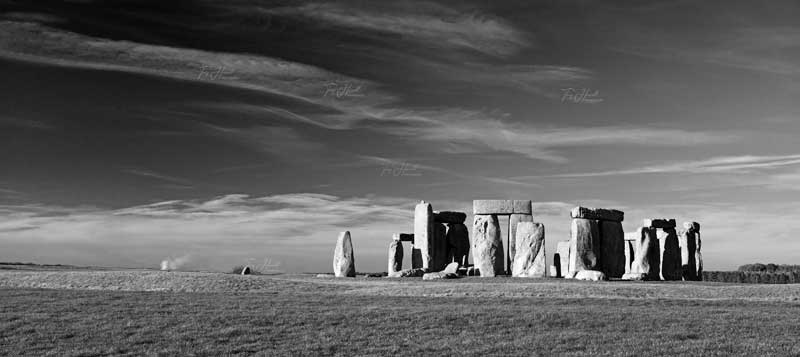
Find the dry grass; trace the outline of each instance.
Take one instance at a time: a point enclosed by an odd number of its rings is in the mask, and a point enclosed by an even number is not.
[[[227,274],[138,271],[101,272],[0,272],[0,352],[12,355],[271,355],[587,355],[788,355],[800,353],[800,346],[795,345],[800,326],[796,317],[800,311],[800,285],[745,286],[702,283],[638,283],[612,282],[596,283],[552,280],[536,281],[504,278],[492,279],[471,278],[444,282],[424,282],[418,279],[318,279],[305,276],[239,276]]]

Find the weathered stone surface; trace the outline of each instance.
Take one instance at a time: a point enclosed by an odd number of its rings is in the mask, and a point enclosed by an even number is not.
[[[700,225],[698,222],[694,222],[688,221],[690,222],[684,222],[683,225],[684,229],[689,230],[694,230],[692,231],[699,232],[700,230]]]
[[[353,248],[350,233],[349,231],[344,231],[339,234],[334,252],[333,263],[333,269],[335,277],[355,277],[356,274]]]
[[[512,209],[513,213],[522,214],[532,215],[533,213],[531,200],[513,200],[512,203],[513,208]]]
[[[579,218],[573,218],[571,224],[571,234],[569,258],[569,272],[576,272],[584,270],[600,270],[599,262],[600,234],[599,221]]]
[[[453,273],[437,272],[433,272],[435,273],[427,273],[422,276],[423,281],[424,280],[428,280],[449,279],[456,279],[460,277],[457,274]]]
[[[506,271],[510,274],[512,270],[512,266],[514,261],[516,246],[515,240],[516,236],[517,224],[520,222],[533,222],[533,216],[526,214],[511,214],[509,218],[508,233],[508,254],[506,260]]]
[[[395,272],[391,272],[386,276],[390,278],[413,277],[421,277],[428,271],[425,269],[418,268],[416,269],[411,269],[403,270]]]
[[[434,225],[432,208],[430,204],[423,201],[415,206],[414,227],[414,242],[415,248],[419,249],[421,257],[422,268],[429,269],[433,268],[434,252]]]
[[[682,230],[679,235],[679,244],[681,256],[681,275],[683,280],[688,281],[693,281],[697,280],[696,273],[697,275],[697,270],[695,261],[696,245],[695,233],[690,230]]]
[[[631,271],[631,266],[634,258],[635,252],[634,241],[627,239],[627,232],[626,237],[624,244],[625,252],[624,250],[625,260],[625,274],[629,274]]]
[[[479,269],[482,277],[492,277],[503,274],[504,270],[504,253],[500,227],[498,219],[496,215],[475,215],[472,245],[472,249],[473,261],[476,268]]]
[[[393,240],[397,241],[408,242],[413,242],[414,238],[414,234],[408,233],[396,233],[394,234],[393,235]]]
[[[442,271],[443,272],[447,274],[456,274],[460,266],[460,264],[456,262],[452,262],[448,264],[447,265]]]
[[[623,280],[627,280],[636,281],[645,280],[645,274],[635,273],[627,273],[623,275],[621,279]]]
[[[446,236],[447,228],[443,223],[434,223],[433,254],[433,264],[431,268],[434,271],[440,271],[447,264],[448,250],[448,245]]]
[[[317,274],[316,277],[319,278],[333,278],[336,276],[333,274]]]
[[[463,224],[466,219],[466,213],[462,212],[448,211],[443,211],[439,212],[434,212],[434,221],[440,223],[448,223]]]
[[[701,240],[699,231],[695,233],[696,244],[695,261],[697,272],[696,276],[698,281],[703,280],[703,260],[701,250]]]
[[[570,252],[570,241],[563,241],[557,242],[556,249],[556,253],[553,262],[556,267],[557,273],[554,277],[564,277],[569,270]]]
[[[447,262],[457,262],[462,265],[468,264],[468,259],[470,247],[468,228],[464,224],[450,223],[448,227],[446,238],[448,246],[448,257]]]
[[[603,220],[621,222],[624,220],[624,212],[617,210],[612,209],[594,208],[590,208],[579,206],[571,209],[571,218],[579,218],[597,220]]]
[[[473,214],[479,215],[498,214],[509,214],[513,213],[513,209],[514,205],[512,200],[473,200]]]
[[[597,281],[601,281],[607,279],[605,275],[602,271],[588,270],[584,270],[576,272],[574,279],[578,280]]]
[[[601,235],[600,243],[601,251],[601,255],[600,259],[601,265],[601,269],[608,278],[621,278],[625,271],[625,252],[624,248],[625,244],[624,235],[624,231],[621,222],[611,221],[600,221]]]
[[[552,265],[548,268],[550,268],[550,272],[549,276],[554,277],[560,277],[560,271],[556,265]]]
[[[241,271],[240,275],[250,275],[252,272],[251,268],[249,266],[245,266]]]
[[[640,227],[637,231],[638,240],[634,245],[635,251],[630,273],[642,275],[645,280],[660,280],[660,264],[659,241],[656,234],[656,228]]]
[[[547,277],[545,247],[545,229],[543,224],[531,222],[518,222],[516,232],[516,254],[513,263],[511,272],[513,277],[519,277],[542,278]]]
[[[660,256],[660,278],[663,280],[681,280],[681,265],[680,248],[677,234],[674,228],[668,228],[659,232]]]
[[[643,227],[662,228],[673,228],[677,227],[675,219],[670,219],[663,218],[659,219],[643,219]]]
[[[388,257],[388,272],[393,272],[402,270],[402,264],[404,253],[402,243],[398,240],[394,240],[389,244]]]
[[[577,274],[577,272],[573,271],[569,271],[565,274],[564,275],[564,279],[574,279]]]
[[[420,249],[419,249],[412,245],[411,256],[412,269],[422,269],[422,255]]]

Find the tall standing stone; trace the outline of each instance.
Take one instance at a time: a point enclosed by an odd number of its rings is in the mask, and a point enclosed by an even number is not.
[[[545,247],[545,233],[544,224],[527,222],[519,222],[516,229],[516,237],[515,241],[516,247],[516,254],[513,263],[511,272],[513,277],[521,277],[542,278],[547,277]]]
[[[355,277],[356,274],[353,248],[350,233],[349,231],[344,231],[339,234],[334,252],[333,265],[334,275],[337,277]]]
[[[659,237],[660,249],[660,276],[662,280],[681,280],[681,263],[680,248],[677,234],[675,228],[664,228],[662,231],[663,234]]]
[[[465,224],[461,223],[449,223],[446,237],[448,245],[448,262],[456,262],[465,267],[468,263],[468,256],[470,248],[469,233]]]
[[[478,214],[474,216],[474,225],[472,247],[472,251],[474,266],[478,268],[482,277],[492,277],[503,274],[504,270],[504,253],[500,227],[497,215],[482,215]]]
[[[402,243],[398,240],[392,240],[389,246],[388,255],[388,273],[400,271],[402,270],[402,263],[404,254],[403,249]]]
[[[433,262],[432,271],[441,271],[447,264],[448,251],[447,250],[448,246],[446,237],[447,227],[442,223],[434,223],[433,255]]]
[[[627,232],[624,244],[625,268],[625,274],[631,274],[631,268],[634,258],[636,250],[635,245],[636,241],[628,238],[628,234]]]
[[[679,235],[679,243],[681,255],[681,275],[683,280],[688,281],[695,281],[697,272],[695,264],[696,242],[693,230],[682,230]]]
[[[634,244],[635,249],[634,258],[631,267],[631,272],[622,278],[624,279],[639,280],[639,279],[650,280],[659,280],[660,265],[659,246],[658,240],[656,236],[656,228],[644,227],[640,227],[636,232],[636,240]]]
[[[507,267],[507,271],[510,272],[515,258],[516,242],[515,244],[516,232],[518,223],[523,222],[533,222],[533,217],[529,214],[519,214],[515,213],[510,215],[509,219],[508,236],[508,246]]]
[[[694,242],[694,247],[695,249],[693,258],[694,262],[694,278],[699,281],[702,280],[703,274],[703,265],[701,249],[700,226],[699,222],[685,222],[683,225],[686,230],[693,233]]]
[[[601,231],[600,238],[601,255],[600,259],[602,270],[605,274],[607,278],[621,278],[625,274],[624,231],[621,222],[613,221],[601,221],[600,225]]]
[[[412,245],[411,256],[412,269],[422,269],[422,257],[421,250]]]
[[[571,224],[571,234],[569,258],[569,267],[568,271],[570,274],[585,270],[600,270],[599,250],[600,244],[600,233],[599,222],[593,219],[573,218]]]
[[[433,216],[432,204],[422,201],[415,206],[414,227],[414,246],[419,250],[421,257],[421,268],[429,270],[433,268],[434,258],[434,238],[435,232]]]
[[[556,252],[553,263],[556,267],[557,272],[556,277],[564,277],[569,270],[570,252],[570,241],[561,241],[557,243],[556,248]]]

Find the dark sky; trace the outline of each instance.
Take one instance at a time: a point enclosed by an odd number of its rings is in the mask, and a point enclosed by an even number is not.
[[[0,260],[149,267],[168,257],[187,257],[190,268],[219,269],[271,259],[286,270],[328,271],[333,244],[340,229],[352,231],[360,271],[382,270],[391,233],[410,231],[413,205],[423,198],[437,209],[470,211],[473,198],[534,199],[536,220],[546,224],[549,251],[568,236],[568,210],[576,204],[624,209],[626,230],[634,231],[643,218],[666,217],[703,223],[706,269],[728,269],[750,262],[792,263],[800,247],[793,233],[799,230],[800,131],[800,5],[786,0],[759,4],[746,1],[450,1],[82,1],[0,1],[0,251]]]

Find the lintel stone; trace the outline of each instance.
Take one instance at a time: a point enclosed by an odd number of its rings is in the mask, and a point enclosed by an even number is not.
[[[659,219],[643,219],[643,227],[659,228],[663,229],[664,228],[675,228],[677,224],[675,219],[670,219],[663,218]]]
[[[532,214],[531,200],[473,200],[473,214],[499,214],[503,215],[515,213],[524,214]]]
[[[594,208],[590,208],[579,206],[571,209],[571,218],[578,218],[611,221],[618,222],[622,222],[624,219],[624,212],[617,210],[612,209]]]

